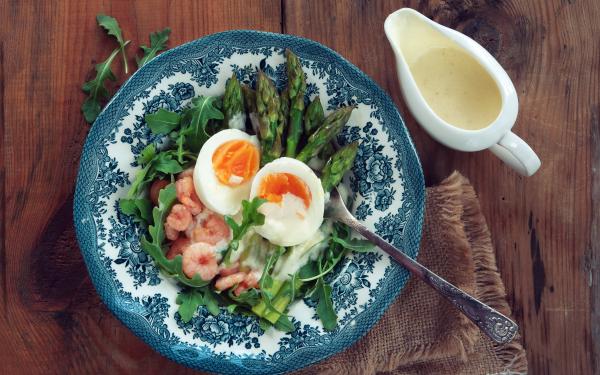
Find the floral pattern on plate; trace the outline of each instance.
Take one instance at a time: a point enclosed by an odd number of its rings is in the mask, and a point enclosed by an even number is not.
[[[351,192],[352,209],[356,217],[414,257],[417,253],[423,216],[424,186],[421,168],[403,122],[389,97],[361,72],[334,52],[314,42],[291,36],[249,31],[232,31],[212,35],[176,48],[160,55],[133,75],[112,100],[93,126],[83,151],[78,179],[74,211],[79,242],[93,281],[106,304],[123,322],[157,350],[175,360],[194,368],[225,373],[276,373],[300,368],[344,349],[366,333],[398,294],[408,278],[408,273],[381,252],[354,254],[338,266],[330,278],[334,303],[339,319],[338,328],[332,332],[324,331],[310,300],[296,301],[289,310],[296,329],[290,333],[261,329],[256,319],[222,311],[216,318],[202,307],[190,322],[182,323],[175,302],[178,286],[160,274],[150,258],[140,249],[139,238],[145,233],[129,218],[117,210],[118,199],[124,196],[137,170],[136,157],[148,143],[160,145],[163,139],[150,134],[143,117],[162,108],[174,111],[180,110],[196,95],[222,95],[226,79],[235,73],[242,82],[253,85],[254,73],[258,67],[269,75],[280,89],[287,84],[283,52],[285,48],[292,48],[301,58],[308,82],[307,100],[319,95],[328,112],[344,104],[358,107],[337,141],[342,144],[358,140],[360,147],[353,171],[345,181]]]

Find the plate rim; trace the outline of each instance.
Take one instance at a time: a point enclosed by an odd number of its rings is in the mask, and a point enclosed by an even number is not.
[[[370,307],[375,313],[367,314],[366,310],[356,316],[355,321],[364,314],[369,315],[356,324],[357,329],[348,330],[332,344],[298,349],[284,360],[279,363],[245,359],[237,357],[235,361],[231,359],[215,358],[198,356],[193,358],[179,354],[173,348],[189,349],[188,344],[172,345],[160,339],[143,318],[120,303],[118,291],[106,279],[106,273],[98,256],[96,226],[85,198],[97,175],[97,169],[92,172],[88,165],[95,160],[93,153],[96,142],[102,140],[105,132],[111,130],[114,126],[107,114],[107,108],[128,98],[127,92],[140,73],[153,67],[158,67],[164,61],[191,47],[200,47],[204,48],[214,41],[223,38],[232,38],[249,37],[294,42],[306,47],[316,48],[329,56],[344,73],[350,73],[362,83],[373,96],[381,99],[383,105],[390,105],[396,117],[387,127],[396,129],[405,136],[401,138],[401,152],[403,162],[404,178],[413,195],[413,212],[405,227],[410,233],[404,239],[404,245],[414,249],[414,258],[418,255],[424,216],[425,186],[422,168],[417,152],[404,121],[392,99],[378,84],[357,67],[337,52],[322,44],[313,40],[293,35],[253,30],[229,30],[207,35],[175,47],[160,54],[130,76],[106,105],[92,126],[87,136],[82,151],[76,183],[73,208],[74,220],[78,243],[94,287],[104,303],[115,317],[144,342],[162,355],[176,362],[198,370],[237,373],[241,370],[256,374],[269,373],[279,373],[296,370],[312,365],[348,348],[368,332],[380,319],[388,308],[396,299],[407,282],[391,282],[379,292],[390,297],[376,299]],[[405,269],[399,266],[391,268],[393,273],[408,273]],[[255,367],[259,361],[263,367]],[[297,51],[301,57],[303,51]]]

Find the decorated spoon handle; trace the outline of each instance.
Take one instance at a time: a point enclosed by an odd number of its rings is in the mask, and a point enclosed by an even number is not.
[[[494,341],[502,344],[512,341],[518,329],[517,324],[501,313],[471,296],[448,282],[405,254],[400,250],[390,244],[382,238],[369,230],[352,216],[348,214],[337,218],[351,227],[388,254],[394,259],[437,291],[459,309],[483,331],[488,336]]]

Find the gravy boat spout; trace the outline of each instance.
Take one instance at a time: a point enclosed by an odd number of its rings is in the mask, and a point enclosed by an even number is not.
[[[542,164],[534,151],[520,138],[511,131],[518,115],[518,99],[515,88],[509,76],[492,55],[479,44],[464,34],[436,23],[413,9],[403,8],[389,15],[384,24],[385,33],[396,57],[397,72],[403,97],[410,111],[423,128],[434,138],[448,147],[463,151],[476,151],[488,149],[521,174],[531,176]]]

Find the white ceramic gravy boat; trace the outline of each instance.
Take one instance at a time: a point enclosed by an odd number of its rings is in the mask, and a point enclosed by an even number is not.
[[[530,176],[540,168],[541,161],[532,149],[520,138],[510,131],[517,119],[518,107],[518,100],[515,88],[507,73],[487,50],[472,39],[463,34],[432,21],[420,13],[410,8],[403,8],[389,15],[384,24],[385,32],[396,56],[397,70],[401,89],[405,102],[415,118],[433,138],[451,148],[463,151],[477,151],[489,148],[494,154],[521,174]],[[473,130],[452,124],[442,118],[441,109],[436,113],[426,99],[416,80],[415,69],[427,69],[427,62],[415,64],[416,60],[433,49],[444,50],[462,54],[453,61],[472,64],[465,74],[478,69],[482,72],[481,85],[478,80],[471,80],[472,88],[478,88],[486,82],[493,87],[489,93],[496,98],[478,97],[473,105],[479,108],[488,108],[481,104],[488,103],[493,109],[488,114],[489,121]],[[422,81],[430,79],[428,96],[436,86],[435,75],[427,78],[427,70],[419,76]],[[459,113],[460,108],[447,107],[447,111],[450,115]],[[443,92],[440,97],[451,98],[453,94],[450,90],[445,97]],[[450,89],[461,89],[451,85]],[[471,95],[467,91],[462,94]],[[441,95],[436,90],[435,95]],[[466,57],[461,61],[460,56]]]

